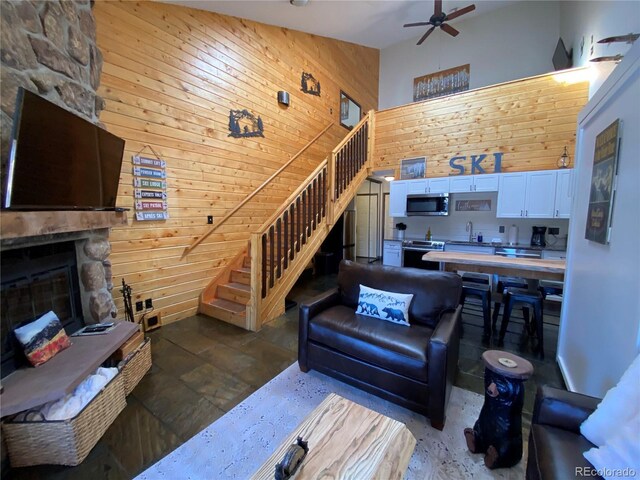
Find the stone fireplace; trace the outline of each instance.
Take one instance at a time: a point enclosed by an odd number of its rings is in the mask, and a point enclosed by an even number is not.
[[[59,211],[55,212],[5,212],[1,213],[2,230],[0,237],[2,319],[2,351],[3,377],[7,372],[5,368],[13,359],[9,333],[18,326],[30,321],[52,309],[70,333],[84,325],[116,319],[118,313],[113,297],[113,284],[109,257],[111,250],[109,235],[111,227],[126,224],[126,212]]]

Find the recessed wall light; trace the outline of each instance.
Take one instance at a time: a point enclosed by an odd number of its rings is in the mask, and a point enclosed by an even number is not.
[[[306,6],[309,0],[290,0],[290,4],[299,7]]]

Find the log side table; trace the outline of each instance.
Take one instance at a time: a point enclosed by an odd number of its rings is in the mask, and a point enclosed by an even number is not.
[[[468,448],[473,453],[485,453],[484,463],[489,469],[512,467],[521,460],[523,451],[521,414],[524,400],[524,382],[532,375],[534,370],[532,365],[529,361],[507,352],[495,350],[488,350],[483,353],[482,357],[485,364],[485,400],[478,419],[473,428],[465,428],[464,433]]]

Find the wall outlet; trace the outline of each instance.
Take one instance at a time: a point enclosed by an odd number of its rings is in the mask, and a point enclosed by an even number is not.
[[[149,309],[152,308],[153,308],[153,303],[151,298],[147,299],[145,299],[145,308]]]
[[[213,224],[213,216],[209,215],[208,217],[207,215],[207,224]]]
[[[549,230],[549,234],[554,235],[558,235],[559,233],[559,228],[557,227],[550,227]]]
[[[144,307],[143,306],[143,301],[136,301],[136,305],[135,303],[136,308],[136,312],[142,311]]]
[[[505,226],[501,226],[503,225],[499,226],[499,233],[505,233]]]

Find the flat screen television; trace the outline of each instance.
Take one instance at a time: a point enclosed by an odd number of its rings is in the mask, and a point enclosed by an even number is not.
[[[116,210],[116,199],[125,141],[124,140],[25,89],[19,88],[11,140],[11,148],[7,167],[3,203],[4,209],[27,210]]]

